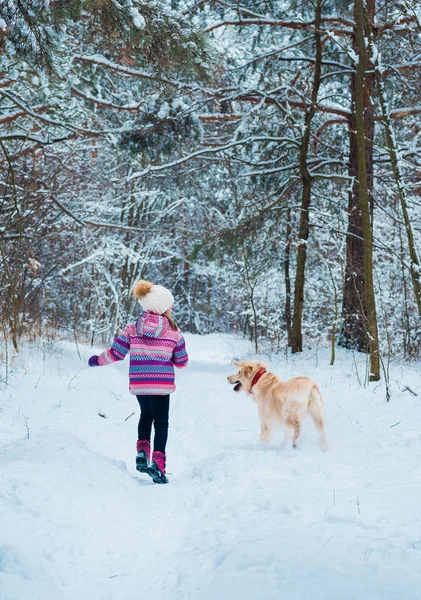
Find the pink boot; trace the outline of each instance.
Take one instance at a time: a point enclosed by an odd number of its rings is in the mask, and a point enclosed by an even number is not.
[[[140,472],[144,473],[148,472],[149,463],[150,457],[150,442],[147,440],[137,440],[136,449],[137,447],[136,465],[136,469]]]
[[[159,483],[161,484],[168,483],[168,480],[165,474],[166,459],[166,455],[163,453],[158,451],[154,451],[152,455],[152,461],[150,465],[147,470],[148,473],[152,478],[155,483]]]

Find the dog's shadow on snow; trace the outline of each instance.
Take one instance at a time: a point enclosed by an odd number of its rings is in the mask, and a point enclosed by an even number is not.
[[[236,450],[243,451],[247,451],[263,453],[272,453],[292,456],[301,452],[298,448],[294,449],[291,444],[285,443],[286,444],[280,443],[271,443],[267,444],[258,442],[247,442],[249,443],[235,444],[231,444],[226,447],[231,451]]]
[[[264,454],[269,454],[281,456],[285,458],[304,457],[324,456],[326,452],[322,451],[316,443],[314,446],[310,443],[301,445],[295,448],[294,448],[290,442],[279,442],[274,441],[267,443],[253,442],[238,444],[233,444],[227,445],[227,449],[231,452],[236,451],[243,451]]]

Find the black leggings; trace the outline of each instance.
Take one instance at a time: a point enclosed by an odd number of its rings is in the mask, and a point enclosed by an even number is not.
[[[138,427],[138,440],[150,440],[151,436],[152,422],[154,425],[154,451],[159,451],[165,454],[165,450],[168,436],[169,418],[169,407],[170,395],[163,396],[151,395],[138,395],[137,397],[141,411]]]

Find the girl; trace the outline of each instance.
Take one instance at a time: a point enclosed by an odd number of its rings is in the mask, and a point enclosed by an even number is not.
[[[144,311],[134,323],[130,323],[121,334],[116,337],[111,347],[98,356],[94,355],[87,361],[90,367],[106,365],[123,359],[128,351],[130,355],[129,378],[129,391],[137,397],[141,411],[138,429],[136,467],[139,472],[148,473],[155,483],[169,483],[165,473],[166,461],[165,451],[168,434],[170,393],[175,390],[174,377],[174,366],[180,368],[187,366],[188,360],[184,338],[176,323],[171,319],[171,314],[174,298],[170,291],[164,287],[142,280],[134,284],[133,297],[138,300]],[[154,445],[152,457],[150,462],[150,446],[152,423],[154,427]]]

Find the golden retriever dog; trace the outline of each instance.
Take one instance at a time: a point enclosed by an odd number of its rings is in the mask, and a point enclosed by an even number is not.
[[[300,433],[301,425],[306,414],[310,414],[316,427],[319,432],[321,449],[326,450],[326,441],[324,423],[324,410],[322,397],[317,383],[309,377],[295,377],[285,382],[280,380],[274,373],[267,371],[266,365],[260,362],[252,361],[243,361],[239,363],[232,363],[239,369],[237,373],[228,377],[228,382],[233,385],[236,392],[243,391],[254,396],[255,401],[258,405],[261,428],[260,440],[265,443],[269,440],[274,425],[283,424],[287,428],[285,438],[286,440],[292,430],[293,434],[293,446],[295,449]]]

